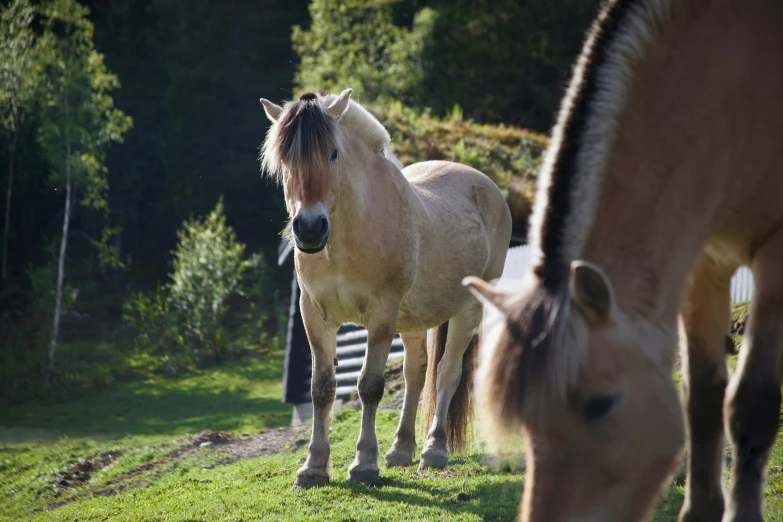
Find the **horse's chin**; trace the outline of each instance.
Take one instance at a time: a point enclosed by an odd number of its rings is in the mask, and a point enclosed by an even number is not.
[[[296,242],[296,246],[299,251],[306,254],[315,254],[321,252],[325,248],[327,243],[325,241],[322,245],[314,247],[309,245],[305,247],[305,246],[299,244],[299,242]]]

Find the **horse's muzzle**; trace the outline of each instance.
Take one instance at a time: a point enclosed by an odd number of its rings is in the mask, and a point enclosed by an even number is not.
[[[299,250],[304,253],[311,254],[317,253],[324,249],[331,234],[331,224],[327,216],[323,214],[315,212],[302,211],[297,213],[292,222],[292,229],[296,245]]]
[[[319,245],[305,244],[301,244],[295,237],[295,243],[298,250],[304,253],[309,254],[315,254],[321,251],[326,247],[328,236],[323,242],[323,243]]]

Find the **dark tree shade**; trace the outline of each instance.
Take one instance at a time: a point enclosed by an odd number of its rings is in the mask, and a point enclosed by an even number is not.
[[[427,75],[423,86],[425,103],[439,114],[447,113],[455,103],[463,108],[465,116],[489,123],[508,123],[543,132],[549,131],[576,57],[580,51],[587,28],[597,13],[601,0],[443,0],[407,0],[398,15],[401,20],[411,19],[411,10],[427,6],[435,8],[439,14],[434,31],[435,37],[429,51]]]
[[[96,27],[96,47],[106,54],[107,64],[120,78],[124,87],[116,96],[117,105],[134,118],[135,128],[126,138],[126,145],[111,150],[108,161],[114,218],[124,229],[121,246],[123,260],[132,260],[131,269],[149,282],[162,276],[175,239],[175,230],[188,215],[203,214],[213,207],[219,195],[224,193],[227,218],[251,251],[262,248],[271,260],[285,214],[280,193],[260,177],[258,150],[268,125],[258,100],[262,97],[275,99],[288,98],[297,56],[291,51],[290,27],[307,21],[307,2],[303,0],[272,1],[144,0],[88,1]]]

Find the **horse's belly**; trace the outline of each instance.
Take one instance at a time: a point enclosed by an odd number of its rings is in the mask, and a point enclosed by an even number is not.
[[[462,276],[447,283],[438,285],[428,285],[424,287],[415,287],[408,292],[401,302],[398,320],[398,332],[418,332],[436,327],[447,321],[456,314],[470,301],[474,299],[470,294],[461,284]]]

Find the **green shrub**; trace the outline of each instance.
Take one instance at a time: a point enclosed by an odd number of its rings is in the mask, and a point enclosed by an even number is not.
[[[226,224],[221,197],[213,210],[203,219],[189,219],[178,232],[178,245],[174,255],[173,268],[167,283],[151,292],[133,293],[124,305],[124,321],[131,328],[134,347],[140,354],[146,370],[178,373],[189,368],[240,354],[244,350],[256,351],[266,349],[275,342],[274,327],[268,319],[276,314],[277,294],[269,291],[270,285],[264,261],[260,253],[245,257],[246,245],[237,241],[233,229]]]

